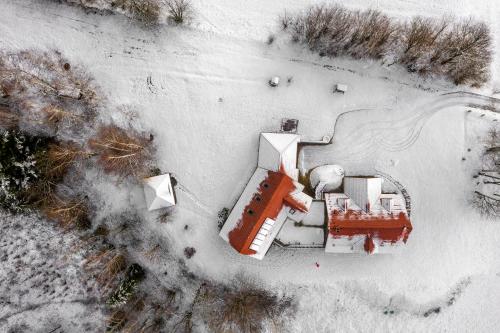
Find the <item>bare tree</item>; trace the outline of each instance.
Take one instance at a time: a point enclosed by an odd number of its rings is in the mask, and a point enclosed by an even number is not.
[[[401,30],[402,40],[402,50],[398,60],[401,64],[405,65],[410,72],[420,71],[422,73],[428,71],[427,66],[429,52],[436,48],[436,45],[445,32],[450,23],[444,18],[439,21],[427,18],[415,17],[410,22],[403,25]]]
[[[470,18],[455,25],[437,45],[431,57],[431,63],[436,72],[443,72],[456,84],[468,84],[474,86],[480,86],[489,79],[489,67],[492,59],[491,42],[491,37],[489,29],[485,23],[472,21]]]
[[[494,126],[488,131],[486,140],[485,141],[486,146],[484,150],[482,170],[478,172],[474,178],[477,179],[476,187],[471,202],[473,206],[484,216],[492,218],[498,218],[500,215],[500,132],[498,126]]]
[[[60,143],[54,143],[49,145],[49,148],[45,157],[47,161],[45,165],[46,167],[44,174],[53,177],[60,177],[64,176],[70,167],[76,162],[83,159],[89,158],[92,154],[79,146],[75,143],[71,142],[62,142]]]
[[[280,327],[280,320],[284,320],[287,315],[292,315],[294,311],[294,306],[291,298],[285,297],[280,297],[269,291],[258,287],[255,282],[239,276],[229,285],[220,285],[209,283],[203,284],[198,298],[196,308],[200,310],[201,315],[206,321],[210,329],[216,332],[239,332],[246,333],[263,331],[268,325]]]
[[[443,75],[457,84],[465,84],[473,86],[480,86],[488,80],[492,56],[490,31],[487,25],[470,19],[454,23],[445,18],[435,19],[416,17],[407,23],[394,20],[377,10],[353,11],[339,5],[315,5],[291,18],[281,19],[282,27],[291,33],[293,41],[304,43],[312,50],[322,55],[335,57],[346,55],[357,59],[368,58],[390,60],[402,64],[411,72],[416,72],[421,75]]]
[[[105,172],[116,174],[122,177],[144,175],[147,171],[148,165],[151,161],[152,156],[151,152],[150,141],[142,137],[137,133],[132,130],[127,131],[114,125],[100,127],[96,137],[89,140],[89,144],[99,156],[99,161]]]
[[[52,194],[42,207],[42,210],[48,218],[57,222],[64,228],[68,229],[76,227],[81,229],[90,227],[88,204],[87,200],[79,198],[63,198]]]
[[[19,116],[19,127],[50,135],[55,135],[54,130],[80,130],[87,125],[91,125],[97,111],[99,100],[91,78],[81,69],[70,66],[68,61],[57,51],[46,52],[35,50],[26,50],[12,53],[6,52],[0,52],[0,87],[2,87],[2,94],[8,102],[11,112]]]
[[[190,0],[163,0],[166,5],[168,13],[173,22],[177,24],[182,24],[188,22],[192,19],[193,15],[193,8]]]

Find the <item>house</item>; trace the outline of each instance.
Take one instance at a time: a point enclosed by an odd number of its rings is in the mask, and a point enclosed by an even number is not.
[[[262,260],[275,240],[281,246],[296,248],[311,248],[324,247],[326,252],[335,253],[382,253],[391,252],[396,246],[406,243],[412,228],[406,208],[405,198],[400,194],[392,193],[382,193],[382,179],[377,177],[344,177],[344,169],[337,165],[326,165],[315,168],[310,174],[311,188],[314,192],[316,200],[304,192],[304,185],[298,182],[297,154],[300,135],[288,133],[261,133],[259,144],[258,165],[222,228],[219,235],[239,253]],[[340,190],[343,183],[343,193],[333,192]]]
[[[385,253],[390,252],[393,247],[406,243],[412,228],[406,209],[404,198],[398,194],[382,194],[382,179],[377,177],[344,177],[344,193],[324,193],[328,219],[327,223],[328,235],[324,251],[334,253]]]
[[[298,135],[277,133],[261,133],[260,140],[258,166],[230,214],[220,232],[220,236],[232,246],[239,253],[258,259],[263,259],[284,223],[288,219],[300,222],[308,211],[312,202],[312,198],[303,192],[304,186],[297,182],[298,172],[296,167],[297,155],[297,144],[300,138]]]
[[[149,211],[151,211],[159,209],[173,206],[176,204],[175,197],[172,186],[170,174],[169,173],[143,179],[144,187],[144,191],[147,207]]]

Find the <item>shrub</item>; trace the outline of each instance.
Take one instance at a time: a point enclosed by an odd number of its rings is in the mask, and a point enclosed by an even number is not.
[[[484,140],[485,146],[483,152],[481,169],[474,178],[476,182],[476,189],[473,194],[471,202],[472,206],[482,215],[489,218],[498,219],[500,216],[500,198],[498,194],[500,187],[500,126],[493,126],[487,132]]]
[[[166,3],[168,13],[173,22],[177,24],[182,24],[187,22],[192,19],[193,9],[190,0],[167,0]]]
[[[48,218],[57,222],[64,228],[66,229],[75,227],[79,229],[88,229],[91,224],[89,218],[89,212],[87,200],[78,198],[60,198],[54,194],[49,196],[49,200],[44,200],[42,210]]]
[[[111,2],[111,6],[120,8],[127,14],[141,22],[146,25],[152,25],[157,24],[159,19],[160,13],[160,6],[158,0],[115,0]]]
[[[44,173],[53,177],[60,177],[65,175],[70,167],[76,162],[83,159],[89,158],[91,154],[75,143],[67,141],[69,142],[51,143],[48,147],[47,153],[45,156],[46,161],[44,165],[46,169]]]
[[[228,208],[222,208],[218,213],[218,226],[219,230],[222,229],[222,228],[228,217],[230,212]]]
[[[196,252],[196,249],[192,247],[186,247],[184,250],[184,254],[188,260],[189,259],[192,258]]]
[[[0,52],[0,85],[9,105],[10,113],[18,116],[20,128],[38,132],[47,135],[54,135],[56,131],[81,131],[84,125],[90,125],[95,116],[98,103],[96,88],[92,85],[92,80],[83,70],[76,67],[71,67],[66,59],[57,51],[46,52],[35,50],[26,50],[17,52]]]
[[[35,183],[37,183],[42,174],[37,162],[37,155],[42,154],[47,148],[49,139],[42,137],[32,136],[13,129],[12,131],[5,131],[0,134],[0,206],[13,212],[19,212],[27,208],[28,204],[26,193],[29,193]]]
[[[362,58],[385,59],[404,65],[411,72],[416,72],[421,75],[441,75],[451,80],[456,84],[467,84],[473,86],[479,86],[488,81],[492,56],[490,31],[487,25],[481,22],[475,22],[469,19],[457,22],[451,22],[445,19],[432,19],[416,17],[409,22],[398,23],[377,10],[353,11],[338,5],[321,5],[311,7],[305,12],[290,18],[282,19],[282,27],[291,32],[292,40],[307,44],[310,49],[324,55],[333,57],[347,55],[358,59]]]
[[[73,164],[80,159],[88,157],[88,153],[84,151],[81,147],[71,142],[54,142],[54,140],[48,144],[46,149],[36,153],[36,161],[39,172],[39,176],[37,179],[26,193],[26,200],[33,206],[39,206],[48,210],[61,204],[61,200],[54,200],[55,196],[55,190],[58,184],[63,183],[64,178]],[[88,222],[81,219],[78,224],[83,228]]]
[[[131,298],[134,294],[137,289],[138,285],[145,277],[145,273],[141,266],[137,264],[132,264],[127,270],[126,276],[121,282],[117,289],[114,291],[106,303],[111,307],[116,307],[121,306],[127,303]]]
[[[208,324],[209,328],[213,331],[218,332],[260,332],[264,331],[267,324],[271,324],[276,328],[285,317],[294,311],[294,305],[291,298],[287,297],[279,297],[275,294],[267,290],[257,287],[255,283],[238,277],[229,285],[216,285],[208,283],[204,284],[196,301],[201,309],[201,314]]]
[[[151,158],[150,142],[132,130],[127,131],[111,124],[100,128],[96,137],[89,141],[90,147],[94,149],[99,156],[99,161],[105,172],[115,174],[123,177],[145,175]]]

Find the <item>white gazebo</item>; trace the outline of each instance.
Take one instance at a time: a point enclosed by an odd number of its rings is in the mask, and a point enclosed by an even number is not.
[[[151,211],[159,209],[174,206],[176,203],[171,181],[170,173],[144,179],[144,190],[147,207],[149,211]]]

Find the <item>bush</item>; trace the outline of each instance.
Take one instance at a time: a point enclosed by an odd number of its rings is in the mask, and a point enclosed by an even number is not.
[[[105,172],[115,174],[124,177],[146,175],[148,168],[148,163],[151,162],[150,142],[132,130],[127,131],[114,125],[108,125],[100,128],[96,137],[88,141],[90,146],[94,149],[99,156],[99,161]]]
[[[145,277],[145,273],[141,266],[137,264],[132,264],[128,269],[125,278],[121,282],[119,286],[112,294],[106,303],[111,307],[116,307],[121,306],[127,303],[131,298],[134,294],[137,289],[138,285]]]
[[[295,309],[292,299],[288,297],[279,297],[275,294],[267,290],[259,288],[252,282],[238,277],[229,285],[216,285],[208,283],[204,284],[196,301],[200,308],[202,317],[206,320],[210,329],[215,332],[238,332],[247,333],[260,332],[264,331],[269,324],[274,328],[279,330],[276,326],[280,326],[280,320],[284,320],[287,315],[291,315]]]
[[[488,26],[481,22],[475,22],[470,19],[454,23],[444,19],[413,18],[410,22],[400,23],[390,18],[377,10],[353,11],[338,5],[320,5],[311,7],[307,11],[292,18],[281,18],[282,27],[292,33],[292,40],[307,44],[310,49],[322,55],[334,57],[347,55],[358,59],[363,58],[381,59],[385,58],[405,66],[409,72],[416,72],[421,75],[441,75],[451,80],[456,84],[465,84],[473,86],[480,86],[489,80],[489,68],[492,59],[491,38]]]
[[[44,200],[42,210],[48,218],[57,222],[64,228],[66,229],[75,227],[79,229],[88,229],[91,225],[89,218],[89,210],[87,200],[79,198],[62,198],[55,195],[50,195],[48,200]]]
[[[189,0],[167,0],[166,3],[168,13],[173,22],[177,24],[182,24],[187,22],[192,19],[193,11],[192,6]]]
[[[224,207],[218,213],[218,226],[219,230],[221,230],[228,217],[230,212],[229,209]]]
[[[158,0],[114,0],[110,2],[112,7],[118,7],[127,14],[136,19],[142,23],[148,25],[153,25],[158,24],[160,13],[160,6]]]
[[[35,206],[42,207],[46,212],[61,205],[63,201],[56,199],[55,191],[57,186],[62,183],[71,166],[80,159],[88,157],[87,153],[77,145],[71,142],[56,142],[52,139],[45,150],[37,152],[36,161],[39,172],[39,176],[27,192],[25,197],[31,206]],[[79,220],[79,226],[84,227],[87,223],[87,221]]]
[[[13,212],[19,212],[27,208],[29,203],[26,195],[40,179],[42,173],[37,163],[37,156],[42,154],[46,151],[49,139],[44,137],[31,136],[16,130],[2,132],[0,136],[0,206],[3,208]]]
[[[21,129],[46,135],[54,135],[60,131],[80,132],[91,125],[96,113],[98,102],[96,89],[92,84],[92,80],[83,70],[70,66],[68,61],[57,51],[46,52],[35,50],[26,50],[17,52],[0,52],[0,86],[8,102],[10,114],[18,118],[18,124]]]

